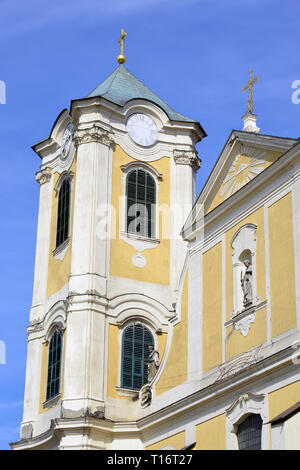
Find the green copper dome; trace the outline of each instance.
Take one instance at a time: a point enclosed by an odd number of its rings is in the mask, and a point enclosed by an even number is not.
[[[170,120],[190,122],[196,122],[196,121],[181,114],[176,112],[171,108],[133,75],[121,64],[108,78],[98,85],[96,89],[91,92],[88,97],[100,96],[118,105],[122,106],[129,101],[135,99],[142,99],[150,101],[162,108],[168,116]]]

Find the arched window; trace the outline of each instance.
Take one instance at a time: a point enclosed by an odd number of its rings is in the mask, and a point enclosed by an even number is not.
[[[237,435],[238,442],[238,446],[239,450],[260,450],[261,448],[262,421],[261,415],[257,414],[251,414],[238,426]]]
[[[140,168],[131,171],[127,176],[126,188],[127,204],[127,221],[126,228],[127,232],[150,238],[155,238],[155,215],[156,193],[156,184],[154,178],[146,171]]]
[[[132,389],[140,389],[148,380],[148,366],[147,361],[149,353],[149,346],[154,344],[154,340],[152,334],[146,327],[139,323],[134,323],[126,327],[123,333],[122,344],[122,354],[121,383],[121,387]]]
[[[58,199],[57,225],[56,238],[56,248],[60,245],[68,238],[69,234],[70,205],[71,183],[69,178],[65,178],[62,183],[59,190]]]
[[[48,365],[47,386],[46,397],[46,401],[58,395],[60,388],[61,365],[62,359],[62,333],[60,330],[56,329],[51,338],[49,346]]]

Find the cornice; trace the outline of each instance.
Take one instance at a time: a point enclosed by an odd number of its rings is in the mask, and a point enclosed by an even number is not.
[[[166,419],[175,418],[177,414],[187,413],[207,402],[217,399],[226,393],[230,393],[234,390],[260,379],[264,375],[272,374],[273,379],[276,370],[285,367],[292,367],[298,370],[293,364],[291,358],[295,351],[292,347],[288,347],[263,359],[259,359],[254,356],[254,362],[245,369],[240,370],[238,374],[228,375],[222,379],[219,378],[207,386],[194,393],[166,406],[166,407],[148,415],[137,421],[139,428],[143,431],[150,427],[157,425]]]
[[[41,434],[27,439],[22,439],[19,441],[15,442],[11,442],[10,445],[13,448],[22,450],[23,449],[33,448],[38,445],[40,445],[47,442],[47,441],[51,440],[54,434],[54,420],[51,420],[50,428],[48,430]]]
[[[40,435],[9,444],[14,448],[32,448],[48,441],[53,437],[55,432],[63,432],[73,431],[77,428],[81,429],[94,427],[105,433],[123,434],[127,433],[131,435],[144,433],[156,426],[169,419],[176,419],[176,416],[189,413],[193,413],[193,410],[202,406],[210,401],[215,400],[225,394],[246,386],[249,382],[253,382],[260,379],[264,375],[272,374],[272,379],[275,378],[276,370],[280,370],[284,367],[292,367],[298,371],[298,366],[293,364],[291,358],[295,351],[292,347],[288,347],[264,359],[258,361],[253,365],[246,369],[239,371],[239,375],[227,376],[222,380],[218,380],[199,390],[198,391],[145,416],[135,421],[119,422],[87,415],[77,418],[58,418],[51,420],[50,429]],[[261,395],[255,395],[248,391],[246,395],[250,397],[261,397]]]
[[[60,147],[57,142],[52,139],[52,138],[49,137],[31,147],[40,158],[42,159],[50,154],[54,154],[56,152],[60,149]]]
[[[105,114],[110,113],[118,116],[119,119],[124,120],[124,118],[136,108],[147,107],[161,116],[165,116],[162,120],[167,130],[173,131],[182,131],[194,134],[195,143],[202,140],[202,138],[206,137],[206,133],[198,121],[182,121],[170,120],[164,110],[154,103],[145,99],[138,98],[129,101],[122,106],[116,104],[100,96],[94,96],[96,97],[91,97],[74,100],[71,101],[70,114],[76,121],[77,117],[77,113],[82,114],[86,108],[93,108],[98,112],[102,107],[105,112]]]
[[[284,151],[288,150],[293,146],[299,142],[299,140],[292,138],[268,135],[269,134],[258,134],[253,132],[238,130],[233,130],[232,132],[235,138],[240,142],[245,143],[256,146],[257,148],[261,148],[269,150],[280,151]]]

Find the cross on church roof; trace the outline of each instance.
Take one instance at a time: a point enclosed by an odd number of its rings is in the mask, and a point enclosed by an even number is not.
[[[118,57],[117,56],[117,61],[121,64],[123,64],[125,62],[126,58],[123,53],[124,51],[124,40],[127,34],[124,30],[123,28],[122,28],[120,37],[118,41],[120,44],[120,53]]]
[[[254,107],[253,102],[252,93],[252,89],[254,85],[254,83],[258,81],[259,80],[259,76],[258,74],[256,78],[252,77],[253,71],[253,69],[250,69],[249,74],[249,81],[248,79],[247,85],[242,88],[242,92],[244,92],[247,88],[249,91],[247,105],[248,106],[247,111],[247,113],[252,114],[253,114]]]

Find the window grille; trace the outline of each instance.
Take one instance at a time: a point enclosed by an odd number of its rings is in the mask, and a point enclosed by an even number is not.
[[[147,172],[142,169],[137,169],[130,172],[127,177],[126,193],[127,197],[127,232],[151,238],[155,236],[155,214],[156,192],[156,186],[154,178]]]
[[[49,346],[48,367],[47,385],[46,400],[50,399],[59,394],[60,386],[61,365],[62,359],[62,334],[59,330],[55,330],[55,331],[51,338]]]
[[[56,240],[56,248],[60,245],[68,238],[69,234],[69,229],[70,207],[70,201],[71,185],[70,181],[67,177],[63,182],[61,186],[59,191],[58,202],[57,225]]]
[[[238,444],[239,450],[260,450],[261,448],[262,419],[260,415],[256,414],[252,414],[245,419],[238,427],[237,436],[238,440]]]
[[[147,361],[149,353],[149,346],[154,344],[153,336],[149,330],[141,324],[135,323],[125,328],[122,340],[122,360],[121,383],[121,387],[132,389],[140,389],[148,380],[148,365]]]

